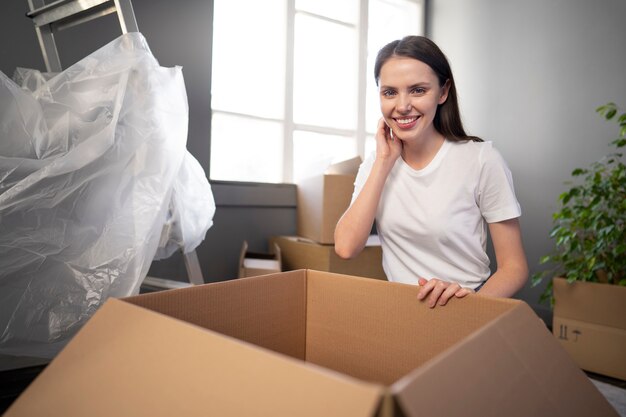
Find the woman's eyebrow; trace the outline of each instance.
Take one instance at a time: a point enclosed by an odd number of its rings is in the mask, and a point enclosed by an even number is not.
[[[432,85],[428,82],[418,82],[407,87],[407,89],[410,89],[418,87],[429,87]],[[386,85],[382,85],[379,87],[381,90],[386,89],[390,89],[395,90],[398,88],[396,87]]]
[[[414,84],[408,87],[410,89],[418,87],[430,87],[430,83],[428,82],[421,82]]]

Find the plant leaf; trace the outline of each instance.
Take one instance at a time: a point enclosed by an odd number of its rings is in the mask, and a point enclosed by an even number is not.
[[[611,120],[615,115],[617,112],[617,110],[613,108],[613,109],[608,110],[605,115],[605,117],[607,120]]]
[[[560,209],[552,214],[553,226],[548,236],[554,240],[555,249],[552,254],[543,256],[538,260],[540,265],[551,263],[548,268],[532,275],[532,285],[537,286],[550,272],[561,271],[560,276],[564,276],[568,282],[579,281],[598,281],[597,272],[601,270],[605,272],[608,283],[626,285],[626,165],[620,152],[612,152],[599,160],[591,163],[588,168],[575,168],[570,176],[583,178],[566,180],[565,184],[571,188],[559,195]],[[617,120],[620,137],[611,142],[618,150],[626,146],[626,113],[619,113],[619,108],[612,102],[598,107],[596,111],[607,120]],[[554,301],[551,289],[551,280],[540,297],[540,302],[549,299],[552,306]]]

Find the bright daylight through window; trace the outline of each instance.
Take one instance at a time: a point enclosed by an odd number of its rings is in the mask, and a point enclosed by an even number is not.
[[[371,152],[374,148],[373,136],[379,116],[378,94],[373,77],[373,64],[377,51],[388,42],[410,34],[423,34],[424,0],[215,0],[212,69],[212,120],[210,178],[216,180],[277,183],[290,182],[323,171],[328,164]]]

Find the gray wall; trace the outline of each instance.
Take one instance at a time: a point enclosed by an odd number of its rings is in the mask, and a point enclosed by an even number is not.
[[[586,166],[609,151],[608,143],[617,136],[616,124],[608,123],[595,114],[596,107],[612,100],[626,110],[626,26],[624,22],[626,3],[622,0],[525,0],[432,0],[429,5],[430,35],[448,56],[456,78],[464,121],[471,133],[492,141],[503,154],[513,173],[517,194],[523,209],[522,222],[524,242],[532,273],[538,270],[538,259],[550,251],[554,243],[547,237],[551,226],[551,214],[558,208],[557,197],[563,190],[573,168]],[[546,306],[536,306],[540,289],[527,287],[518,294],[545,316],[549,314]]]

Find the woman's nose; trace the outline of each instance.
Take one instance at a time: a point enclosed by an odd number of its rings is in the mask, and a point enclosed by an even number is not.
[[[397,109],[398,111],[403,113],[410,112],[411,108],[411,104],[410,99],[408,96],[404,95],[400,95],[398,98]]]

